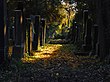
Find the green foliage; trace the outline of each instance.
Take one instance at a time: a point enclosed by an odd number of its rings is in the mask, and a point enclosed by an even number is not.
[[[31,14],[35,15],[38,14],[43,18],[47,18],[46,19],[48,23],[54,22],[58,21],[57,22],[59,21],[60,23],[64,17],[65,18],[68,13],[65,9],[66,8],[62,6],[60,1],[58,0],[32,0],[30,1],[23,1],[23,10],[26,17],[30,17]],[[13,16],[13,10],[17,9],[18,3],[19,0],[8,0],[7,2],[8,4],[8,8],[7,6],[9,13],[9,15]]]
[[[68,7],[64,5],[61,4],[60,0],[34,0],[26,1],[27,0],[23,1],[23,9],[25,17],[30,17],[31,14],[36,15],[36,14],[41,16],[41,18],[45,18],[48,26],[49,26],[48,35],[48,36],[51,35],[52,37],[56,36],[60,37],[58,36],[62,37],[60,36],[65,37],[67,35],[68,31],[66,27],[69,26],[67,27],[71,26],[71,19],[72,21],[74,17],[73,15],[75,12],[71,10],[68,11],[67,9]],[[13,10],[17,9],[18,3],[17,1],[20,1],[18,0],[10,0],[6,3],[8,3],[8,11],[10,19],[11,21],[11,19],[14,15],[14,14]],[[66,0],[68,1],[70,0]],[[12,26],[11,24],[10,26]]]

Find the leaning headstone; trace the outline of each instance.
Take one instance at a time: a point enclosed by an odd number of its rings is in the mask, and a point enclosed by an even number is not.
[[[14,41],[15,44],[14,45],[12,57],[13,58],[17,60],[19,60],[23,57],[24,51],[23,37],[23,22],[22,11],[20,10],[15,10],[15,43]]]
[[[45,45],[45,41],[46,37],[45,39],[46,35],[46,20],[45,19],[41,19],[41,23],[40,32],[41,32],[40,39],[40,46],[44,46]]]
[[[40,16],[38,15],[35,16],[34,27],[34,33],[32,47],[33,45],[33,50],[39,50],[40,44]]]

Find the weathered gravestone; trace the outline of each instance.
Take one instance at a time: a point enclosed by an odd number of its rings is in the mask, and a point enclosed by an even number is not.
[[[85,10],[83,14],[84,14],[84,19],[82,20],[84,20],[83,24],[84,22],[83,28],[84,26],[84,44],[82,45],[85,52],[86,51],[90,51],[91,49],[91,32],[92,22],[90,18],[88,18],[88,10]]]
[[[15,10],[15,40],[13,50],[12,58],[16,58],[14,59],[19,60],[23,57],[24,51],[24,38],[23,40],[24,36],[23,30],[24,32],[23,27],[23,20],[22,11],[20,10]]]
[[[76,22],[73,23],[75,23],[74,26],[74,33],[75,31],[74,39],[74,43],[77,44],[78,40],[78,33],[79,29]]]
[[[32,46],[33,36],[33,25],[32,16],[31,18],[27,18],[27,26],[26,35],[26,39],[27,51],[27,52],[30,56],[32,54],[30,54],[32,50]]]
[[[36,15],[34,21],[34,33],[32,45],[33,50],[39,50],[40,44],[40,16],[38,15]]]
[[[86,32],[85,33],[87,26],[88,14],[88,10],[84,10],[83,13],[83,41],[84,41],[85,34]],[[83,43],[84,43],[85,42],[83,42]]]
[[[40,37],[40,46],[44,46],[45,44],[46,31],[46,20],[45,19],[41,19],[41,23],[40,32],[41,32]]]
[[[25,46],[26,38],[26,29],[27,21],[25,17],[24,5],[25,5],[24,1],[20,0],[22,1],[17,1],[17,9],[15,10],[21,10],[22,14],[22,20],[23,18],[22,25],[22,33],[23,31],[22,38],[22,42],[24,46],[24,53],[26,53],[26,44]]]
[[[33,50],[33,46],[34,36],[35,31],[34,30],[35,16],[33,15],[31,15],[30,18],[31,19],[30,22],[30,35],[29,33],[30,37],[30,51]]]
[[[98,50],[98,46],[97,48],[98,44],[98,25],[96,24],[94,24],[92,28],[92,32],[91,30],[92,34],[91,32],[92,42],[91,41],[92,45],[92,49],[89,55],[98,55],[98,53],[96,53],[96,50]]]
[[[70,39],[70,42],[75,43],[77,38],[76,39],[77,34],[76,36],[77,32],[76,27],[76,23],[73,19],[73,26],[71,26],[70,31],[68,34],[68,38],[66,39]]]
[[[84,43],[83,47],[84,47],[86,51],[90,51],[91,49],[91,33],[92,23],[91,19],[88,19],[87,24],[87,28],[86,26],[85,32]]]
[[[27,39],[26,35],[27,37],[27,29],[28,29],[27,25],[27,21],[25,17],[23,16],[22,15],[23,19],[22,28],[23,35],[22,33],[23,38],[22,42],[24,49],[23,47],[24,51],[24,54],[27,53],[28,48],[26,44],[26,39],[27,41],[26,37]]]

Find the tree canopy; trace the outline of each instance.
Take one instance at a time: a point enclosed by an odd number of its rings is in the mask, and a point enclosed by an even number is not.
[[[9,17],[13,17],[13,13],[14,15],[13,10],[14,10],[18,8],[18,6],[23,5],[23,9],[22,9],[24,13],[25,18],[26,17],[30,17],[30,15],[39,15],[42,17],[40,18],[45,18],[47,22],[47,24],[52,26],[53,24],[56,28],[57,27],[56,33],[60,33],[63,31],[61,30],[68,26],[69,27],[70,27],[72,22],[71,22],[75,16],[76,11],[75,10],[76,5],[74,4],[76,4],[74,0],[64,0],[66,1],[62,0],[7,0],[8,8],[8,13]],[[20,3],[18,2],[22,2],[22,4]]]

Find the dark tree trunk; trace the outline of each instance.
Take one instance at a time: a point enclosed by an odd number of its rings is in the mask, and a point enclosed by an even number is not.
[[[0,0],[0,64],[1,64],[8,59],[8,34],[7,21],[7,16],[6,5],[6,1],[4,0]]]

